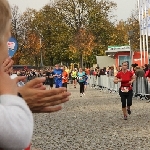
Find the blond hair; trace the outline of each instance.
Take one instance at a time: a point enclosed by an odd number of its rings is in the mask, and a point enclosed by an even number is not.
[[[10,24],[9,23],[11,20],[10,21],[11,17],[11,11],[10,6],[7,0],[0,0],[0,45],[3,41],[3,39],[4,35],[8,28]]]

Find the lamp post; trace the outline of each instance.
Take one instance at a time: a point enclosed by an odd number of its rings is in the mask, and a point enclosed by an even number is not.
[[[39,35],[40,39],[39,38],[40,42],[40,67],[42,68],[44,66],[43,63],[43,59],[42,46],[42,38],[43,38],[42,34],[38,32],[38,28],[36,26],[34,32],[35,30],[38,35]]]
[[[43,60],[42,47],[42,40],[40,36],[40,53],[41,59],[40,66],[42,69],[43,65]]]
[[[128,33],[129,39],[130,53],[130,57],[131,63],[132,65],[133,57],[132,44],[133,32],[131,29]]]

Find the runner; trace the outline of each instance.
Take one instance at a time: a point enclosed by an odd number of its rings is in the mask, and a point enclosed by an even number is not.
[[[46,76],[48,80],[48,84],[50,85],[50,89],[54,88],[53,87],[53,83],[54,79],[53,81],[54,77],[54,71],[53,73],[52,68],[50,68],[46,74]]]
[[[87,88],[87,86],[88,82],[87,84],[88,76],[86,73],[85,76],[84,81],[85,79],[84,84],[84,90],[88,89]]]
[[[68,74],[65,70],[65,67],[63,67],[62,80],[62,86],[67,88],[68,78]]]
[[[80,96],[81,98],[84,94],[85,96],[84,89],[85,75],[85,72],[81,69],[83,68],[80,68],[78,74],[78,81],[80,85]]]
[[[122,65],[122,70],[119,72],[117,74],[114,80],[114,83],[117,84],[119,82],[121,82],[121,86],[119,90],[119,94],[121,98],[122,106],[123,116],[124,114],[124,120],[127,120],[127,111],[130,116],[131,113],[130,106],[132,106],[132,95],[133,97],[132,83],[133,83],[135,79],[135,75],[132,75],[134,74],[130,71],[128,71],[128,64],[127,62],[123,62]]]
[[[61,69],[60,68],[58,64],[55,65],[54,73],[55,87],[58,88],[62,87],[62,74],[63,70]]]
[[[71,74],[71,75],[73,82],[74,88],[76,88],[77,82],[77,69],[74,69]]]

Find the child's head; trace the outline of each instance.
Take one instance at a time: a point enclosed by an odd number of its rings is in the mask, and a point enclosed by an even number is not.
[[[0,67],[3,62],[8,56],[8,48],[7,43],[11,35],[11,12],[10,7],[7,1],[8,0],[0,0]]]

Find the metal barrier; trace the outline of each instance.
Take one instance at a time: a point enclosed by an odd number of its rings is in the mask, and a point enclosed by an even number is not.
[[[146,79],[148,78],[143,77],[140,77],[136,78],[136,80],[133,84],[133,91],[135,96],[140,98],[141,99],[149,99],[150,91],[150,82]]]
[[[109,77],[105,75],[103,75],[99,77],[93,76],[94,75],[90,76],[89,75],[88,80],[89,86],[92,88],[99,89],[103,91],[107,91],[115,93],[113,92],[119,92],[119,89],[120,83],[116,84],[114,84],[113,79],[114,81],[114,77]]]
[[[100,77],[92,76],[94,75],[90,76],[89,75],[88,80],[89,86],[92,88],[98,89],[102,91],[112,93],[117,93],[115,92],[119,93],[120,83],[121,85],[120,81],[118,84],[114,84],[113,79],[114,81],[114,77],[109,77],[106,75],[101,75]],[[135,97],[142,99],[150,99],[150,83],[146,78],[142,77],[138,77],[138,79],[137,77],[133,84],[133,92]]]

